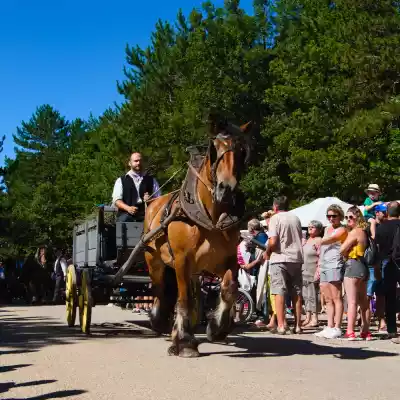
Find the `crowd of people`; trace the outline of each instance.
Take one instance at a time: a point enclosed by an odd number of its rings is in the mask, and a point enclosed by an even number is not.
[[[278,334],[299,333],[311,328],[316,329],[315,336],[328,339],[343,338],[349,340],[363,339],[372,340],[370,328],[372,318],[377,320],[379,333],[400,343],[397,337],[398,287],[400,283],[400,203],[396,201],[385,203],[380,199],[381,193],[378,185],[371,184],[366,191],[368,196],[364,204],[364,214],[358,206],[353,206],[344,211],[338,204],[331,204],[326,211],[326,218],[329,223],[325,228],[322,221],[310,221],[305,233],[298,217],[290,212],[287,197],[279,197],[274,200],[273,209],[261,215],[260,220],[252,219],[248,224],[248,235],[266,244],[266,251],[254,251],[254,245],[248,246],[250,242],[246,236],[238,247],[238,262],[243,271],[254,276],[258,287],[264,287],[262,307],[258,307],[259,318],[254,322],[256,326]],[[327,323],[322,330],[318,330],[320,313],[326,313]],[[289,311],[294,313],[294,327],[289,329],[287,321]],[[344,331],[344,314],[348,323]],[[355,332],[359,328],[359,335]]]
[[[24,261],[19,263],[12,259],[0,260],[0,303],[10,303],[16,300],[22,300],[29,304],[64,304],[65,281],[69,255],[62,248],[53,249],[43,246],[38,248],[35,254],[28,255]]]

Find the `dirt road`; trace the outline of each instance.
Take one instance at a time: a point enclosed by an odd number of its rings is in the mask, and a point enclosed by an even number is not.
[[[115,307],[96,307],[94,311],[92,335],[87,337],[81,335],[78,328],[67,328],[64,321],[64,306],[43,306],[39,307],[0,307],[0,399],[41,400],[59,398],[80,399],[197,400],[275,399],[284,400],[303,399],[334,400],[359,398],[365,400],[397,399],[399,395],[400,346],[387,341],[357,342],[329,341],[308,335],[279,337],[268,333],[240,333],[230,336],[231,343],[225,345],[202,343],[200,349],[203,357],[196,359],[183,359],[166,355],[169,344],[163,337],[155,337],[150,330],[145,316],[137,316],[129,311],[123,311]],[[204,335],[198,335],[200,340],[204,341]]]

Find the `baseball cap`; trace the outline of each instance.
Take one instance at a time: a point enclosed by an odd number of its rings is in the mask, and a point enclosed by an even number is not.
[[[374,212],[382,212],[386,213],[387,212],[387,208],[386,204],[382,204],[384,203],[380,204],[376,206],[375,206],[374,210],[376,211]]]

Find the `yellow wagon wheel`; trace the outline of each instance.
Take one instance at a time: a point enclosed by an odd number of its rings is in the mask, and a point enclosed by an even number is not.
[[[80,323],[81,331],[86,334],[90,334],[90,329],[92,310],[93,301],[92,300],[92,295],[90,277],[88,269],[83,269],[81,276],[81,283],[79,295],[79,311]]]
[[[66,280],[66,315],[67,323],[69,327],[73,327],[75,325],[77,308],[78,304],[77,285],[75,266],[70,264],[67,269]]]

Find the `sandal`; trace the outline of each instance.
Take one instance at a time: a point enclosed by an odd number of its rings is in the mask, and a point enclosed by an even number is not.
[[[254,324],[254,326],[260,329],[264,329],[268,330],[268,328],[266,324],[262,321],[261,320],[257,320]]]
[[[319,323],[318,322],[313,324],[310,323],[312,322],[308,323],[307,325],[302,325],[302,328],[305,329],[313,328],[317,328],[319,327]]]
[[[274,331],[270,331],[271,333],[279,335],[286,335],[287,333],[287,331],[285,330],[275,329]]]

